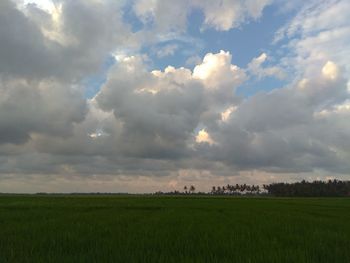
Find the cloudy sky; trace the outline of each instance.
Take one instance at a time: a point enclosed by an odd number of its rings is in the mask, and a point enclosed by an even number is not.
[[[0,0],[0,192],[91,192],[152,192],[158,190],[181,190],[184,185],[195,184],[198,190],[209,191],[211,186],[232,183],[250,183],[261,184],[270,182],[337,178],[350,180],[350,0],[312,0],[308,1],[266,0],[76,0]]]

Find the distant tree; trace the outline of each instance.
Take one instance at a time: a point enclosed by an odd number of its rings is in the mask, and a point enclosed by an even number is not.
[[[191,185],[189,190],[190,190],[191,193],[194,193],[195,191],[195,187],[192,185]]]
[[[221,187],[219,186],[217,186],[217,189],[216,194],[221,194]]]
[[[246,189],[247,185],[245,184],[241,185],[240,186],[240,192],[242,192],[243,193]]]
[[[235,186],[235,191],[240,191],[240,186],[241,185],[237,184]]]
[[[259,194],[260,194],[260,186],[258,184],[255,189],[256,193]]]
[[[233,185],[227,184],[228,185],[220,186],[216,186],[218,187],[212,186],[211,194],[220,195],[228,194],[229,195],[251,194],[260,194],[260,186],[258,185],[237,184]]]
[[[233,193],[231,186],[231,185],[227,186],[226,185],[227,193],[230,195],[234,194]]]
[[[188,188],[187,187],[185,184],[184,188],[184,192],[187,193]]]

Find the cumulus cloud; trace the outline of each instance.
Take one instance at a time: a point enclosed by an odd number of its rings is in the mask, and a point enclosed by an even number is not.
[[[35,112],[25,111],[29,115],[39,116],[34,125],[24,131],[27,150],[11,157],[2,157],[3,173],[11,171],[15,165],[18,172],[87,174],[138,174],[169,175],[178,168],[214,170],[218,162],[223,164],[222,172],[228,170],[235,171],[257,169],[272,173],[279,172],[310,172],[316,168],[330,171],[343,172],[348,169],[347,158],[349,154],[344,144],[339,138],[348,139],[346,130],[350,128],[342,122],[349,112],[346,82],[336,64],[330,61],[320,68],[317,77],[306,76],[293,86],[270,92],[259,94],[241,101],[235,98],[234,90],[245,78],[243,71],[231,63],[231,54],[222,51],[216,54],[207,54],[201,63],[193,69],[167,67],[164,71],[149,71],[142,57],[125,57],[110,70],[107,81],[95,98],[79,110],[73,107],[67,114],[58,113],[55,106],[40,108]],[[11,139],[3,132],[7,145],[2,147],[3,151],[17,152],[9,143],[22,143]],[[25,122],[26,118],[31,119],[19,111],[21,119],[14,119],[14,123]],[[47,91],[48,87],[41,83],[36,91]],[[64,105],[80,105],[74,102],[63,102]],[[2,110],[3,116],[14,117]],[[222,93],[220,100],[216,100],[216,95]],[[60,114],[63,119],[51,117]],[[15,126],[11,128],[15,131],[20,131]],[[11,127],[3,120],[6,128]],[[229,96],[229,86],[233,95]],[[34,155],[27,154],[34,151]]]
[[[343,154],[344,148],[339,141],[335,144],[331,137],[341,136],[344,140],[344,125],[339,122],[333,123],[334,126],[330,126],[327,120],[329,110],[334,113],[334,109],[338,109],[346,100],[349,96],[345,79],[340,75],[333,79],[335,64],[329,62],[320,68],[317,76],[305,78],[294,86],[259,94],[247,99],[233,112],[228,120],[221,125],[219,129],[209,131],[220,146],[213,153],[217,159],[220,156],[226,162],[242,169],[250,169],[258,167],[267,171],[291,172],[311,171],[317,167],[328,170],[342,172],[348,168],[347,154]],[[344,111],[340,116],[332,115],[334,121],[344,115]],[[341,107],[347,113],[347,106]],[[325,133],[327,129],[330,134]]]
[[[115,115],[123,124],[123,136],[121,148],[130,154],[148,157],[153,156],[160,158],[185,154],[188,149],[188,142],[193,139],[194,131],[201,122],[205,113],[215,113],[217,109],[234,100],[234,88],[241,84],[244,79],[244,73],[238,67],[231,64],[231,55],[223,51],[217,54],[208,54],[200,65],[196,66],[193,72],[189,69],[168,67],[164,71],[155,71],[149,72],[140,57],[127,57],[111,71],[107,82],[102,88],[96,99],[103,110],[113,111]]]
[[[142,57],[135,56],[122,58],[109,72],[108,79],[97,96],[83,105],[80,119],[71,119],[68,125],[69,133],[58,130],[40,130],[39,122],[34,123],[32,129],[26,129],[27,151],[39,153],[29,158],[26,152],[16,157],[10,157],[16,161],[19,171],[33,171],[40,173],[42,165],[47,165],[45,171],[50,168],[57,173],[73,173],[90,174],[95,172],[103,174],[110,173],[127,173],[131,171],[141,173],[155,173],[166,174],[181,166],[188,167],[195,156],[194,144],[206,142],[210,145],[214,143],[203,127],[221,118],[221,112],[224,105],[229,105],[236,102],[234,91],[237,86],[244,81],[245,76],[242,70],[231,64],[231,55],[227,52],[222,52],[215,54],[208,54],[203,61],[193,71],[189,69],[168,67],[163,71],[149,71]],[[44,127],[49,118],[56,119],[49,115],[44,117],[35,112]],[[29,169],[25,162],[28,158],[37,165]],[[62,112],[52,112],[66,118],[62,107]],[[13,166],[6,165],[2,169],[10,171]],[[43,108],[38,108],[38,112],[49,114]],[[197,73],[206,71],[204,75]],[[197,162],[196,166],[204,165]],[[72,111],[78,113],[78,108]],[[34,118],[28,118],[32,123]],[[78,104],[73,101],[72,106]],[[63,103],[66,108],[68,103]],[[56,125],[61,128],[65,126]],[[22,120],[15,120],[16,123]]]
[[[193,71],[193,77],[196,79],[201,80],[205,87],[206,93],[208,93],[208,102],[219,109],[225,107],[234,101],[235,93],[236,88],[243,83],[246,79],[246,74],[242,69],[235,65],[231,65],[232,55],[228,52],[221,50],[219,53],[215,54],[210,53],[206,54],[204,58],[202,63],[196,66]]]
[[[205,74],[206,78],[198,78],[196,70],[168,68],[163,71],[148,71],[141,57],[127,57],[110,71],[108,80],[97,96],[89,103],[89,112],[85,120],[74,125],[73,136],[65,138],[44,134],[39,134],[32,137],[33,147],[40,153],[55,156],[73,156],[63,158],[65,165],[60,164],[57,169],[66,171],[67,167],[72,167],[70,172],[89,174],[93,172],[105,174],[112,173],[156,173],[169,175],[177,167],[196,169],[213,169],[218,161],[233,171],[256,169],[272,173],[281,172],[310,172],[317,168],[341,173],[348,169],[346,148],[339,138],[347,139],[347,126],[342,120],[348,116],[346,81],[339,73],[336,79],[332,77],[336,66],[335,62],[329,62],[319,69],[319,74],[316,78],[306,76],[293,86],[270,92],[256,95],[241,102],[228,100],[233,106],[229,106],[222,111],[209,99],[221,88],[226,89],[227,81],[236,74],[229,60],[222,64],[222,73],[226,70],[227,76],[215,79],[215,71]],[[221,56],[231,56],[227,53],[222,52],[217,54],[209,54],[198,67],[208,69],[208,57],[217,62]],[[236,78],[232,78],[231,86],[233,91]],[[83,162],[88,168],[81,166]]]

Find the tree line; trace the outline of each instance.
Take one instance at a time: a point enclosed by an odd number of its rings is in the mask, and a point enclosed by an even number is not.
[[[323,181],[318,181],[308,182],[304,180],[303,181],[294,183],[275,183],[263,186],[266,191],[271,195],[281,197],[292,197],[296,196],[301,197],[339,197],[350,196],[350,181],[333,180]]]
[[[228,184],[225,186],[212,186],[212,189],[210,193],[216,195],[226,195],[224,194],[232,195],[251,194],[260,194],[261,190],[259,185],[236,184],[234,185],[233,185]]]
[[[341,197],[350,196],[350,181],[343,181],[334,179],[334,180],[309,182],[304,180],[300,182],[290,183],[278,183],[264,184],[262,187],[258,185],[238,184],[233,185],[229,184],[222,186],[212,186],[211,191],[207,192],[195,192],[196,189],[194,185],[188,186],[184,186],[183,191],[163,192],[159,191],[154,194],[175,195],[187,195],[191,194],[208,195],[266,195],[280,197]]]

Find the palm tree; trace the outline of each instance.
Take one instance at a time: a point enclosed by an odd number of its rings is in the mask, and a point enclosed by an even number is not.
[[[186,185],[184,187],[184,191],[187,195],[187,189],[188,189]]]
[[[232,193],[231,192],[231,185],[229,184],[227,184],[226,187],[228,194]]]
[[[195,192],[195,188],[192,184],[190,187],[190,192],[193,193]]]
[[[257,186],[253,185],[252,184],[251,191],[252,193],[256,193],[257,189]]]
[[[211,193],[214,194],[216,193],[216,187],[214,186],[212,186],[212,189]]]
[[[258,184],[256,187],[257,194],[260,194],[260,186]]]

